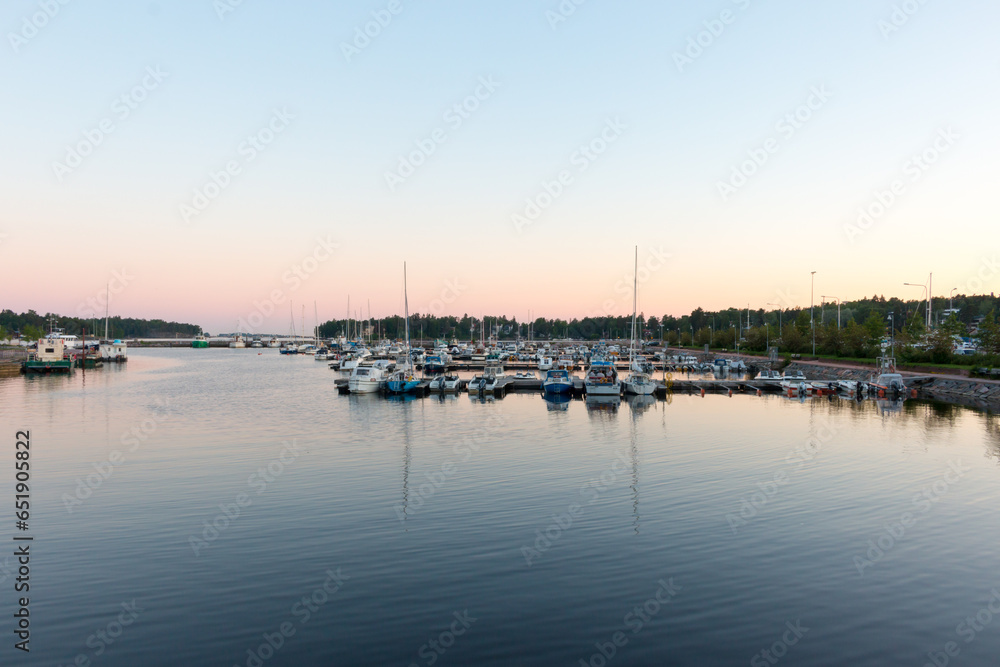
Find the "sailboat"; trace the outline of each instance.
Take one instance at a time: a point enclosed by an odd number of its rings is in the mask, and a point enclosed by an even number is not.
[[[637,245],[635,251],[634,285],[633,290],[633,302],[632,335],[630,343],[629,358],[630,373],[623,383],[624,390],[626,394],[645,396],[652,395],[656,388],[656,383],[648,373],[637,371],[635,362],[637,301]]]
[[[411,351],[408,316],[408,300],[406,282],[406,265],[404,261],[404,303],[406,344],[405,351],[405,365],[391,374],[386,382],[386,391],[391,394],[413,393],[420,384],[414,373]]]
[[[127,362],[127,346],[125,342],[119,339],[112,341],[109,338],[109,307],[110,299],[108,284],[106,300],[105,335],[103,340],[99,345],[99,358],[105,362],[116,362],[118,363]]]

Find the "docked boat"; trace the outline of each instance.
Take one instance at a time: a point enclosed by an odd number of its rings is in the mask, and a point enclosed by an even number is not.
[[[538,370],[543,371],[547,371],[553,368],[553,362],[550,356],[543,355],[539,354],[537,361],[537,366]]]
[[[118,338],[113,341],[100,343],[98,350],[98,358],[103,362],[107,362],[122,363],[127,362],[128,358],[127,353],[127,344]]]
[[[619,396],[621,392],[621,385],[618,374],[613,362],[602,360],[593,360],[584,381],[585,390],[588,395],[604,395]]]
[[[413,393],[420,384],[420,380],[415,376],[410,349],[410,338],[408,314],[408,297],[406,279],[406,265],[404,261],[404,305],[405,327],[405,350],[395,346],[389,348],[388,353],[396,356],[403,355],[403,365],[390,374],[385,384],[386,391],[391,394],[400,394]]]
[[[191,347],[193,348],[200,349],[209,348],[209,342],[207,338],[204,334],[199,334],[193,339]]]
[[[861,383],[855,380],[839,380],[834,383],[837,389],[850,395],[855,395],[861,390]]]
[[[480,394],[493,393],[502,388],[506,385],[508,378],[502,366],[498,364],[487,364],[483,373],[474,376],[468,383],[468,390],[470,394],[475,393]]]
[[[635,355],[636,339],[635,335],[637,322],[637,245],[635,251],[635,261],[633,297],[632,337],[629,349],[629,365],[630,373],[622,384],[625,394],[644,396],[652,395],[656,388],[656,382],[651,378],[652,365],[643,357]]]
[[[66,357],[66,344],[62,338],[42,338],[37,341],[35,350],[21,366],[22,373],[35,373],[39,374],[60,373],[69,373],[73,367],[73,360]]]
[[[270,348],[280,348],[280,341],[276,338],[271,338],[267,343],[267,347]]]
[[[386,369],[380,365],[370,364],[356,366],[352,371],[348,381],[348,393],[357,394],[374,393],[379,390],[386,377]]]
[[[245,339],[241,333],[236,333],[234,340],[229,343],[229,348],[241,349],[245,348],[246,344]]]
[[[894,356],[882,356],[877,359],[876,370],[868,384],[870,390],[875,392],[881,397],[901,396],[905,391],[906,387],[901,374],[897,373]]]
[[[446,354],[442,354],[435,351],[435,353],[425,357],[424,366],[424,373],[431,374],[443,373],[447,371],[449,363],[449,359]]]
[[[761,371],[755,379],[758,381],[765,382],[772,384],[781,382],[782,376],[778,371],[766,369]]]
[[[565,354],[558,357],[553,367],[556,369],[571,371],[576,369],[576,362],[572,355]]]
[[[429,385],[431,391],[450,393],[460,391],[462,382],[460,378],[457,374],[452,374],[444,373],[436,376],[431,381]]]
[[[573,386],[572,378],[568,370],[562,369],[551,369],[546,372],[542,381],[542,385],[543,391],[547,394],[567,394],[571,393]]]

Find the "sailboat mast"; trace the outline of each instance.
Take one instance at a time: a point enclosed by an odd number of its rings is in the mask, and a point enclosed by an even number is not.
[[[106,307],[105,330],[105,341],[109,340],[108,339],[108,327],[109,305],[109,282],[106,286]]]
[[[315,321],[314,338],[314,342],[317,347],[319,347],[318,332],[318,326],[319,328],[318,319],[318,310],[316,301],[314,299],[314,317]]]
[[[637,245],[635,248],[634,274],[633,297],[633,307],[632,330],[632,340],[630,346],[630,371],[633,362],[634,352],[636,320],[637,298]]]
[[[404,261],[404,303],[405,323],[406,351],[408,366],[412,373],[412,356],[410,350],[410,339],[408,315],[408,300],[406,278],[406,264]]]

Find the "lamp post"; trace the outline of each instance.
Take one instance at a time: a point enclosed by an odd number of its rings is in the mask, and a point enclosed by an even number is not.
[[[949,297],[949,310],[954,310],[953,307],[953,297],[958,288],[957,287],[952,289],[950,294]]]
[[[781,335],[781,327],[782,329],[781,321],[782,313],[781,308],[781,304],[774,303],[770,303],[770,302],[765,305],[773,305],[778,307],[779,319],[779,338]]]
[[[841,327],[841,306],[840,301],[838,297],[828,296],[821,296],[822,299],[830,299],[836,301],[838,308],[838,329],[842,328]]]
[[[816,271],[811,271],[811,295],[810,318],[812,332],[812,336],[813,358],[816,354],[815,334],[814,317],[814,279]]]

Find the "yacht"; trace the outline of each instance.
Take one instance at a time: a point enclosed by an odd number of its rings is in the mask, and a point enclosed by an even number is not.
[[[469,393],[480,393],[478,394],[492,393],[506,385],[508,378],[502,366],[498,364],[491,363],[486,365],[482,374],[475,375],[468,383],[468,389]]]
[[[758,381],[766,382],[771,384],[779,382],[783,379],[781,374],[775,370],[762,370],[755,379]]]
[[[543,355],[539,354],[537,362],[537,366],[538,370],[543,371],[547,371],[552,369],[553,365],[552,358],[548,356]]]
[[[431,391],[446,392],[458,392],[461,388],[461,380],[457,374],[444,373],[436,376],[429,384]]]
[[[644,357],[635,355],[636,339],[635,335],[637,314],[637,245],[635,251],[635,263],[633,295],[632,337],[630,343],[629,354],[630,358],[629,363],[630,373],[622,384],[625,393],[634,395],[647,396],[652,395],[656,388],[656,382],[651,378],[652,366]]]
[[[387,374],[383,366],[370,364],[356,366],[351,373],[348,382],[348,392],[354,394],[374,393],[379,390]]]
[[[246,347],[246,343],[244,338],[241,333],[236,333],[234,340],[229,343],[230,348],[242,349]]]
[[[585,390],[588,395],[604,395],[619,396],[621,392],[621,385],[618,374],[613,362],[602,360],[593,360],[584,381]]]
[[[568,370],[562,369],[552,369],[545,372],[542,384],[542,388],[546,394],[567,394],[571,392],[573,387],[573,381]]]

